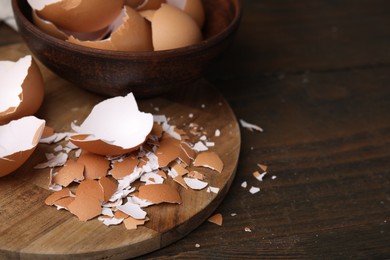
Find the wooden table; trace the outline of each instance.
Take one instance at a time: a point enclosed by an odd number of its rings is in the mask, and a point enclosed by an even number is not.
[[[224,220],[222,227],[206,222],[183,239],[167,247],[142,258],[206,258],[235,259],[254,258],[378,258],[390,258],[390,26],[390,2],[386,0],[348,0],[342,1],[320,0],[284,1],[260,0],[245,0],[242,24],[233,46],[208,74],[207,79],[220,90],[235,111],[237,118],[259,125],[265,129],[263,133],[242,129],[242,146],[237,173],[229,193],[216,212],[223,214]],[[17,34],[4,24],[0,24],[0,46],[22,41]],[[253,171],[258,170],[257,163],[268,164],[268,173],[261,183],[252,176]],[[249,192],[250,186],[258,186],[262,190],[254,195]],[[240,186],[245,180],[248,184],[247,189]],[[245,231],[247,226],[252,232]]]

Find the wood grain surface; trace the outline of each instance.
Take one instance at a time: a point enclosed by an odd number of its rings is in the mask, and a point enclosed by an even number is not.
[[[211,186],[221,188],[219,193],[210,193],[205,190],[199,191],[184,188],[170,179],[166,182],[178,190],[182,199],[181,205],[170,205],[164,204],[148,207],[146,210],[150,219],[147,223],[136,230],[127,230],[124,225],[107,227],[96,219],[86,222],[82,222],[68,212],[55,210],[56,208],[45,205],[44,201],[52,192],[48,190],[49,169],[33,169],[38,163],[46,161],[45,154],[53,152],[54,147],[61,143],[49,145],[40,144],[32,156],[22,167],[12,174],[0,179],[0,256],[7,258],[18,257],[32,259],[86,259],[122,259],[146,254],[171,244],[189,233],[208,218],[226,195],[234,177],[240,149],[240,132],[235,116],[227,103],[215,88],[203,80],[166,95],[151,99],[142,99],[138,101],[141,111],[166,115],[170,120],[170,124],[183,128],[192,123],[197,123],[216,144],[211,150],[219,154],[224,163],[224,168],[221,174],[206,169],[202,170]],[[58,132],[71,131],[70,126],[71,122],[82,122],[90,112],[94,105],[105,98],[101,96],[87,92],[56,76],[41,65],[45,83],[45,101],[36,116],[46,120],[46,124],[53,127]],[[30,53],[24,44],[15,44],[0,48],[0,60],[15,60]],[[213,135],[218,128],[223,134],[217,138]]]
[[[243,0],[243,18],[234,45],[207,75],[207,79],[216,86],[229,103],[237,117],[259,125],[264,128],[264,133],[252,132],[241,128],[242,145],[236,176],[227,195],[216,211],[222,214],[224,219],[222,227],[206,221],[184,238],[164,248],[144,256],[139,259],[390,259],[390,98],[390,36],[389,32],[390,16],[390,1],[384,0],[286,0],[282,1],[266,0]],[[0,29],[0,43],[7,44],[20,41],[16,34],[3,25]],[[252,177],[252,172],[257,169],[257,163],[267,164],[269,173],[261,183]],[[241,186],[242,181],[247,181],[249,186],[259,186],[262,190],[254,196]],[[252,232],[244,232],[245,227],[251,228]]]

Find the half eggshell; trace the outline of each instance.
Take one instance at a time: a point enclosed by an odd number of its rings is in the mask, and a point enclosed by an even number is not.
[[[70,141],[84,150],[97,154],[104,155],[119,155],[131,152],[143,144],[148,137],[153,127],[153,118],[152,114],[139,111],[136,101],[132,93],[124,97],[121,96],[108,99],[96,105],[86,119],[79,127],[74,126],[74,130],[78,133],[71,137]]]
[[[100,30],[110,25],[120,13],[124,4],[124,0],[45,0],[28,0],[28,2],[32,8],[32,9],[36,11],[40,17],[53,23],[58,27],[67,30],[81,32],[92,32]]]
[[[0,85],[0,124],[5,124],[12,120],[18,119],[24,116],[32,115],[38,110],[42,103],[44,96],[44,84],[41,72],[38,66],[31,55],[20,58],[17,62],[9,61],[0,61],[0,70],[2,83]]]
[[[12,121],[6,125],[0,126],[0,177],[10,174],[24,164],[34,151],[39,141],[45,125],[45,121],[32,116],[28,116],[17,120]]]

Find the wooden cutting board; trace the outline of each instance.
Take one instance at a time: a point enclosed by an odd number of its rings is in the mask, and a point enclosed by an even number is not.
[[[83,259],[87,258],[96,259],[106,258],[113,259],[122,259],[138,256],[161,248],[178,240],[196,228],[212,214],[227,193],[234,177],[240,150],[240,136],[239,127],[234,114],[228,104],[216,89],[203,79],[189,86],[185,86],[163,96],[138,101],[141,110],[155,114],[163,114],[170,118],[170,123],[179,127],[193,122],[204,128],[207,135],[216,145],[209,150],[217,152],[225,164],[223,171],[220,175],[204,169],[210,186],[221,188],[218,194],[209,193],[205,190],[197,191],[185,189],[173,182],[180,193],[183,203],[179,205],[155,205],[146,209],[150,218],[149,222],[135,230],[127,230],[123,225],[107,227],[96,219],[86,222],[82,222],[69,212],[45,205],[43,200],[53,192],[47,189],[49,169],[38,170],[32,169],[36,164],[45,161],[45,153],[52,152],[56,144],[48,145],[40,144],[32,156],[22,167],[12,174],[0,179],[0,258],[14,258],[45,259],[62,258]],[[56,76],[40,64],[45,81],[45,101],[36,116],[46,120],[46,124],[52,127],[58,132],[69,131],[71,122],[77,120],[80,124],[90,112],[93,106],[106,98],[86,91]],[[15,60],[30,53],[24,43],[0,48],[0,60]],[[218,137],[213,134],[218,128],[222,134]]]

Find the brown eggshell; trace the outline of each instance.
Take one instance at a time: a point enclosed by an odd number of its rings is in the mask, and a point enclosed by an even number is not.
[[[105,158],[105,157],[95,154],[87,152],[83,152],[78,159],[77,162],[84,165],[84,175],[85,179],[99,179],[105,176],[106,176],[107,173],[110,165],[110,161]]]
[[[62,40],[66,40],[69,36],[58,28],[58,27],[51,22],[43,19],[37,14],[35,10],[32,11],[32,16],[33,22],[36,26],[44,32],[52,36]]]
[[[204,24],[205,20],[205,11],[201,0],[167,0],[167,3],[171,5],[175,6],[182,10],[191,16],[196,22],[200,28],[202,28]]]
[[[69,37],[71,35],[76,38],[83,41],[92,40],[99,40],[109,33],[109,27],[104,28],[95,32],[84,32],[86,33],[75,32],[64,30],[59,29],[58,27],[51,22],[43,19],[37,14],[35,10],[33,10],[32,15],[33,21],[36,26],[43,31],[48,34],[59,39],[63,40],[67,40]]]
[[[193,163],[194,166],[206,167],[221,173],[223,169],[223,163],[219,156],[214,152],[206,151],[205,151],[198,154]]]
[[[110,25],[114,21],[121,11],[124,4],[124,0],[85,0],[81,1],[67,0],[59,0],[59,1],[45,6],[42,10],[36,10],[39,16],[53,23],[58,27],[67,30],[81,32],[91,32],[100,30]]]
[[[153,44],[154,50],[165,50],[189,46],[198,43],[202,40],[202,34],[200,29],[194,19],[183,11],[173,6],[166,4],[162,4],[161,8],[156,11],[153,16],[152,23],[152,32]]]
[[[29,123],[31,122],[26,120],[32,120],[36,117],[29,116],[31,117],[25,117],[21,119],[13,121],[6,125],[0,127],[8,127],[9,124],[17,124],[17,125],[21,131],[34,131],[31,133],[33,137],[31,141],[30,139],[28,144],[21,144],[21,147],[27,147],[26,145],[30,148],[27,149],[22,149],[13,153],[0,158],[0,178],[13,172],[24,164],[34,151],[38,143],[44,128],[45,122],[44,120],[39,120],[34,124],[39,124],[37,128],[33,129],[28,129],[29,125],[21,124],[22,121]],[[12,138],[8,137],[2,136],[4,138]],[[13,140],[16,142],[19,140]],[[19,132],[15,135],[20,134]]]
[[[156,149],[155,154],[158,158],[158,161],[159,167],[163,167],[167,166],[167,165],[178,157],[180,153],[180,141],[176,139],[168,137],[164,137],[160,143],[159,147]]]
[[[138,149],[139,147],[140,146],[129,148],[130,149],[125,149],[121,147],[110,144],[99,139],[95,140],[85,140],[89,135],[82,134],[80,135],[75,135],[70,138],[70,141],[77,146],[82,149],[86,151],[100,155],[104,155],[111,156],[126,154]]]
[[[153,50],[152,42],[152,38],[150,24],[136,11],[130,7],[125,6],[124,11],[125,13],[122,19],[122,22],[117,29],[112,32],[110,37],[106,39],[98,41],[83,41],[79,39],[75,36],[69,37],[68,41],[75,44],[81,45],[86,47],[109,50],[124,51],[149,51]]]
[[[182,201],[180,197],[180,195],[177,190],[166,184],[151,184],[149,185],[144,185],[139,187],[139,192],[138,197],[152,202],[156,204],[162,203],[165,202],[172,203],[176,203],[180,204]]]
[[[68,188],[64,188],[64,189],[57,191],[53,193],[49,196],[46,198],[45,203],[47,205],[52,205],[57,201],[63,198],[71,196],[71,192]]]
[[[101,202],[105,201],[104,200],[104,192],[101,186],[98,181],[94,180],[85,180],[81,182],[80,183],[76,191],[76,197],[85,196],[96,198]]]
[[[58,174],[54,176],[52,181],[53,183],[61,185],[61,186],[66,187],[75,180],[83,180],[84,178],[84,174],[83,176],[84,170],[84,164],[82,164],[71,159],[69,159],[63,167],[59,170]]]
[[[42,75],[40,70],[37,64],[32,56],[28,55],[18,60],[16,63],[22,61],[22,59],[27,59],[31,57],[31,64],[28,69],[24,80],[21,86],[22,88],[22,92],[19,96],[21,101],[18,107],[9,108],[8,110],[0,112],[0,125],[4,124],[16,119],[35,114],[38,110],[43,102],[44,96],[44,83]],[[17,76],[15,75],[8,75],[11,76]]]
[[[115,182],[111,179],[107,177],[102,177],[98,182],[102,189],[104,194],[104,202],[107,202],[116,191],[118,186],[116,182]]]
[[[68,206],[68,208],[70,212],[77,216],[80,221],[86,221],[100,215],[101,211],[101,206],[100,202],[98,198],[85,195],[78,195]]]
[[[145,142],[151,132],[153,125],[153,118],[152,114],[139,111],[136,101],[132,93],[130,93],[124,97],[120,96],[105,100],[95,105],[91,112],[80,126],[73,126],[74,130],[80,134],[71,137],[70,141],[84,150],[97,154],[104,155],[120,155],[128,153],[136,149]]]
[[[138,165],[139,161],[137,157],[129,156],[120,161],[116,161],[118,162],[113,163],[112,170],[111,168],[110,172],[112,176],[113,177],[118,180],[123,178],[128,175],[132,173],[135,167]]]

